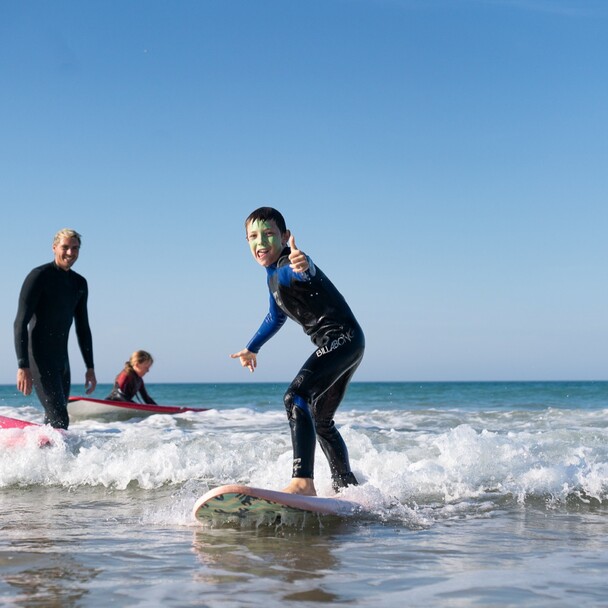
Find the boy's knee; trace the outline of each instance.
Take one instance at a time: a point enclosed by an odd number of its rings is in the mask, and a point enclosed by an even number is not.
[[[288,417],[291,419],[294,411],[294,406],[305,412],[310,413],[310,410],[307,401],[302,397],[296,393],[288,389],[284,396],[284,403]]]

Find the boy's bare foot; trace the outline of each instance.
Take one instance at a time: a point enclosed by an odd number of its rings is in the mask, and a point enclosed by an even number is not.
[[[311,496],[317,496],[316,490],[314,484],[314,480],[311,478],[293,478],[287,487],[283,489],[283,492],[302,495]]]

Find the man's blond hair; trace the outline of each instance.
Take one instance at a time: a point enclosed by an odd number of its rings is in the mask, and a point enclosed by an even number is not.
[[[81,235],[76,231],[72,229],[68,228],[63,228],[57,232],[54,238],[53,245],[57,244],[64,238],[76,238],[81,245]]]

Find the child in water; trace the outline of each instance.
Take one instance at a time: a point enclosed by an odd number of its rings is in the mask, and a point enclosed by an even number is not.
[[[285,492],[316,496],[314,481],[314,459],[317,440],[329,462],[334,490],[358,483],[351,470],[346,446],[334,423],[334,415],[345,394],[349,382],[362,359],[364,350],[364,335],[351,310],[341,294],[309,257],[298,249],[281,213],[270,207],[262,207],[251,213],[245,223],[247,240],[255,262],[266,268],[270,299],[270,309],[259,329],[244,349],[230,356],[240,359],[241,365],[253,372],[257,365],[257,352],[278,331],[289,317],[301,325],[316,347],[285,393],[284,400],[291,431],[293,454],[292,479]]]
[[[136,394],[146,404],[157,405],[147,392],[144,384],[143,377],[150,369],[153,363],[153,358],[149,352],[142,350],[138,350],[133,353],[130,358],[125,364],[124,369],[117,375],[112,391],[105,400],[118,401],[133,401]]]

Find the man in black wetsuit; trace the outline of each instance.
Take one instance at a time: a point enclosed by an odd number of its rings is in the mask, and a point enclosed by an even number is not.
[[[97,387],[94,369],[92,339],[87,310],[88,287],[85,278],[70,269],[78,258],[82,238],[75,230],[63,229],[56,234],[53,243],[54,261],[35,268],[26,277],[20,293],[18,309],[14,324],[15,348],[18,362],[17,389],[28,396],[34,387],[45,412],[45,422],[56,428],[67,429],[69,422],[67,407],[71,381],[68,354],[68,339],[71,326],[74,319],[78,342],[86,366],[85,383],[86,394],[90,394]]]
[[[334,423],[334,415],[344,395],[351,378],[362,359],[364,350],[364,335],[352,312],[343,297],[320,269],[313,264],[309,257],[296,248],[294,238],[287,229],[283,216],[274,208],[264,207],[253,212],[245,222],[248,243],[255,260],[267,269],[267,280],[270,293],[270,309],[261,326],[245,349],[231,355],[253,372],[256,366],[259,349],[282,327],[288,317],[300,324],[317,348],[307,360],[285,393],[284,400],[291,430],[293,453],[292,479],[285,492],[316,495],[314,483],[314,464],[315,444],[317,439],[329,462],[334,490],[358,483],[351,470],[346,446]]]

